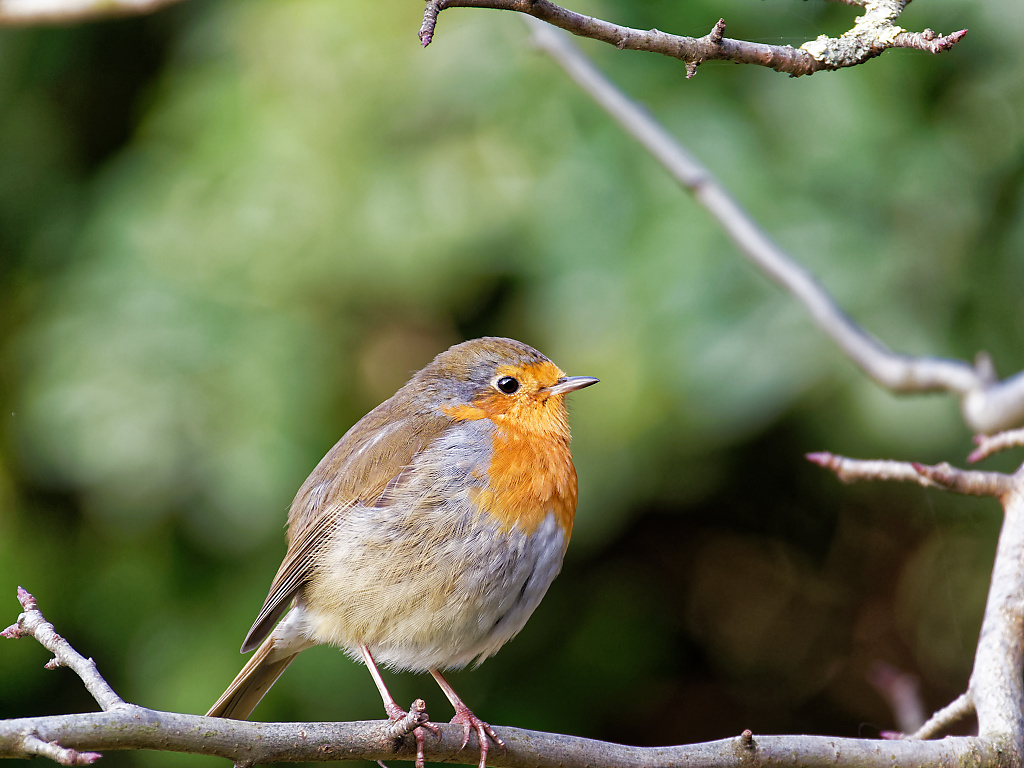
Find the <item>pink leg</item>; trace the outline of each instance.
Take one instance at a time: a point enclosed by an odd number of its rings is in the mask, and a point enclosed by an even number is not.
[[[438,670],[429,670],[431,674],[451,703],[456,713],[451,722],[463,725],[464,738],[462,748],[467,745],[471,731],[476,730],[480,747],[480,759],[478,768],[485,768],[487,755],[489,750],[489,740],[494,742],[498,746],[505,750],[506,745],[496,734],[490,726],[473,714]]]
[[[382,698],[385,710],[389,718],[393,721],[401,720],[409,714],[396,703],[387,688],[366,644],[361,644],[360,649],[362,656]],[[439,730],[427,721],[421,726],[414,729],[413,733],[416,739],[417,751],[415,762],[416,768],[424,768],[425,764],[424,749],[424,728],[428,728],[440,736]]]

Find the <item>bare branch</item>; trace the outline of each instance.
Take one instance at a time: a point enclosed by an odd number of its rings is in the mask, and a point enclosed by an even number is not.
[[[965,692],[948,705],[935,713],[916,731],[905,737],[911,739],[925,739],[938,737],[946,733],[951,726],[975,714],[973,702],[969,694]]]
[[[842,481],[848,483],[859,481],[889,481],[914,482],[922,486],[938,488],[963,495],[983,496],[1000,498],[1015,488],[1015,478],[999,473],[961,470],[944,463],[932,466],[914,462],[902,462],[887,460],[856,460],[824,452],[806,454],[806,458],[810,461],[832,471]]]
[[[148,749],[218,756],[244,766],[274,762],[316,762],[346,760],[413,760],[416,746],[411,738],[398,743],[387,738],[388,720],[345,723],[255,723],[134,708],[117,711],[0,721],[0,757],[25,757],[21,733],[31,729],[39,738],[80,749],[111,750]],[[488,766],[518,768],[530,766],[591,766],[598,768],[687,765],[696,768],[747,768],[767,765],[814,768],[890,768],[894,764],[907,767],[962,763],[965,759],[980,767],[1001,765],[999,752],[990,741],[974,737],[958,737],[935,741],[887,741],[809,736],[743,736],[692,745],[642,748],[501,726],[498,730],[508,749],[489,755]],[[427,739],[424,751],[429,762],[477,763],[475,740],[463,751],[461,726],[441,725],[442,740]]]
[[[832,471],[844,483],[881,480],[891,481],[914,482],[925,487],[938,487],[937,483],[933,482],[916,470],[911,463],[888,460],[856,460],[825,452],[806,454],[807,460]]]
[[[710,34],[700,38],[673,35],[655,29],[638,30],[574,12],[547,0],[427,0],[419,37],[425,47],[432,41],[439,13],[447,8],[464,7],[482,8],[520,12],[577,35],[602,41],[623,49],[653,52],[680,59],[685,63],[688,78],[694,75],[698,66],[705,61],[718,60],[763,66],[795,76],[857,65],[880,54],[888,48],[911,47],[938,53],[949,49],[967,33],[965,29],[942,38],[930,30],[919,33],[908,33],[895,23],[906,4],[906,0],[864,0],[865,14],[855,20],[854,27],[838,39],[821,36],[797,49],[790,46],[775,46],[723,37],[724,20],[718,20]]]
[[[977,714],[980,736],[1001,739],[1017,763],[1024,757],[1024,721],[1020,718],[1024,707],[1024,643],[1021,636],[1024,625],[1024,472],[1018,471],[1013,477],[1016,485],[1004,498],[1005,515],[997,546],[990,586],[968,691]]]
[[[794,297],[809,313],[813,321],[864,373],[886,389],[898,393],[949,392],[960,396],[964,421],[976,432],[990,433],[1018,425],[1024,418],[1024,371],[999,383],[987,357],[981,354],[974,365],[957,360],[896,354],[852,320],[810,273],[801,266],[769,237],[701,162],[694,157],[645,110],[622,93],[572,43],[570,39],[545,24],[526,18],[536,45],[554,59],[570,77],[657,160],[711,214],[740,251],[756,267]]]
[[[414,759],[416,743],[388,720],[345,723],[259,723],[163,712],[124,704],[104,712],[19,719],[0,721],[0,759],[43,755],[66,765],[88,764],[99,757],[93,750],[147,749],[219,756],[244,766],[273,762]],[[735,738],[684,746],[640,748],[573,737],[501,727],[500,734],[508,748],[490,756],[489,765],[522,768],[529,766],[592,766],[596,768],[687,765],[696,768],[745,768],[771,766],[818,768],[890,768],[894,763],[909,767],[970,762],[980,768],[998,768],[1006,756],[1001,739],[962,737],[929,742],[908,740],[893,742],[801,736],[756,736],[748,731]],[[441,738],[424,743],[426,756],[433,762],[476,763],[476,746],[464,749],[462,727],[448,723],[437,728]],[[47,639],[49,634],[28,628],[25,616],[39,613],[33,597],[23,590],[18,591],[26,612],[6,634]],[[979,677],[980,690],[987,682]]]
[[[23,588],[18,587],[18,598],[24,610],[16,623],[2,632],[0,636],[12,639],[29,636],[33,637],[48,650],[54,654],[54,659],[45,666],[50,669],[60,666],[68,666],[81,678],[87,689],[101,707],[106,710],[129,706],[114,691],[100,674],[95,663],[91,658],[87,659],[80,654],[63,638],[56,632],[52,624],[48,622],[38,608],[35,598]]]
[[[981,435],[975,436],[975,441],[978,446],[968,457],[969,462],[974,463],[1009,448],[1024,446],[1024,429],[1006,431],[992,436]]]
[[[144,15],[180,1],[181,0],[0,0],[0,25],[11,26],[22,25],[67,24],[121,16]]]

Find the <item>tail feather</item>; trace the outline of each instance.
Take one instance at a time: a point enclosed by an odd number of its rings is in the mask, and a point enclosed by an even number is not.
[[[277,679],[295,658],[299,651],[288,655],[275,654],[275,642],[272,634],[259,647],[226,690],[207,713],[207,716],[243,720],[247,719],[250,714]]]

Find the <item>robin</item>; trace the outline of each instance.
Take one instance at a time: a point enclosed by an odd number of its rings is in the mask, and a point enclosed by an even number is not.
[[[367,665],[392,721],[407,716],[386,688],[375,663],[399,670],[431,673],[456,711],[452,722],[464,726],[463,748],[474,730],[480,745],[480,768],[485,766],[490,741],[505,747],[489,725],[472,713],[440,673],[489,658],[522,629],[559,571],[570,536],[577,502],[577,476],[571,457],[565,395],[599,381],[591,377],[568,377],[540,352],[516,340],[488,337],[460,343],[440,354],[391,397],[361,419],[330,450],[299,489],[289,511],[286,555],[240,651],[258,649],[207,715],[245,720],[274,682],[301,651],[317,644],[333,644]],[[423,764],[423,730],[416,728],[418,766]]]

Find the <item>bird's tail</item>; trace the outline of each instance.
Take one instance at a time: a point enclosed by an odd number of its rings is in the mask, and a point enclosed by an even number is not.
[[[289,654],[275,647],[275,640],[272,633],[259,647],[226,690],[207,713],[207,716],[244,720],[248,717],[269,689],[303,648]]]

